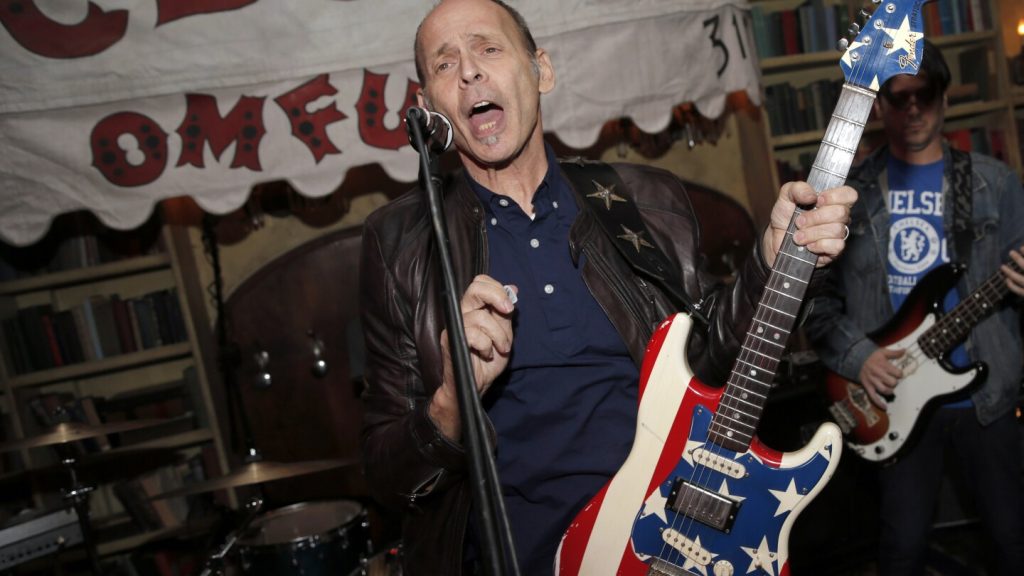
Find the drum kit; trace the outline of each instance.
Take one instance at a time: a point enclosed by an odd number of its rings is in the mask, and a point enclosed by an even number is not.
[[[400,576],[400,545],[374,553],[366,510],[360,503],[350,500],[303,502],[264,512],[262,499],[254,496],[245,505],[245,516],[237,529],[227,535],[223,544],[208,555],[203,574],[221,574],[234,568],[253,576],[272,576],[288,574],[362,576]],[[79,478],[80,463],[68,446],[73,442],[159,425],[163,420],[138,420],[96,425],[72,422],[62,423],[39,435],[0,444],[0,453],[38,447],[56,447],[62,454],[61,464],[71,480],[62,494],[72,510],[62,510],[72,523],[77,514],[77,525],[93,574],[102,575],[96,541],[90,521],[88,499],[95,486],[84,485]],[[261,460],[255,451],[252,460],[227,475],[209,479],[158,495],[154,499],[191,495],[266,483],[356,465],[358,460],[333,459],[286,463]],[[0,561],[10,557],[25,561],[78,541],[53,531],[32,533],[35,521],[0,529]],[[41,538],[56,541],[40,543]]]

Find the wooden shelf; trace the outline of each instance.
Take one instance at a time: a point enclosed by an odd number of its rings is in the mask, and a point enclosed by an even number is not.
[[[10,388],[19,388],[40,386],[55,382],[86,378],[102,374],[185,357],[191,352],[191,345],[188,341],[160,347],[111,357],[96,361],[81,363],[29,373],[12,377],[9,381]]]
[[[9,296],[42,290],[95,282],[106,279],[135,274],[152,270],[166,269],[171,267],[170,256],[166,253],[154,254],[86,267],[44,274],[0,283],[0,296]]]
[[[948,120],[1006,111],[1007,103],[1003,100],[995,101],[972,102],[950,106],[947,111],[945,117]],[[771,138],[771,144],[774,149],[780,149],[816,145],[821,142],[825,134],[824,129],[777,136]],[[865,133],[881,130],[881,124],[878,120],[868,123],[865,127]]]
[[[1017,107],[1024,106],[1024,86],[1014,86],[1012,90],[1012,99],[1013,105]]]
[[[763,58],[760,62],[762,72],[766,74],[777,73],[800,69],[838,65],[842,52],[836,49],[825,51]],[[942,47],[974,43],[994,39],[995,31],[982,31],[934,37],[929,39],[937,46]]]
[[[132,451],[156,449],[176,449],[192,446],[213,440],[214,436],[211,430],[207,428],[198,428],[198,429],[154,439],[149,441],[141,442],[119,447],[108,451],[108,454],[113,454]]]

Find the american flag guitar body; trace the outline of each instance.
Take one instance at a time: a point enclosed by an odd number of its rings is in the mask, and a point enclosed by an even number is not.
[[[791,241],[799,208],[790,225],[725,388],[710,387],[696,379],[686,363],[685,351],[692,319],[680,313],[666,320],[654,333],[642,366],[637,429],[632,450],[620,470],[575,518],[563,537],[554,563],[558,576],[658,576],[755,574],[775,576],[789,574],[788,536],[799,513],[824,486],[837,466],[843,443],[840,429],[833,423],[823,423],[806,448],[788,454],[768,449],[754,435],[814,268],[817,257]],[[840,60],[846,81],[807,182],[818,192],[844,183],[878,87],[892,74],[915,73],[921,48],[920,2],[883,2]]]

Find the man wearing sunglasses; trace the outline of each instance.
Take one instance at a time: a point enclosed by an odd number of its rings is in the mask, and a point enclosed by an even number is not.
[[[982,360],[989,367],[985,381],[956,396],[937,398],[940,408],[917,417],[918,440],[906,445],[897,460],[879,469],[881,516],[879,574],[923,575],[929,534],[947,459],[969,491],[994,547],[990,555],[992,574],[1024,574],[1024,529],[1022,525],[1021,427],[1015,416],[1024,363],[1019,316],[1024,277],[1005,264],[1024,265],[1024,195],[1019,178],[1001,162],[983,155],[953,151],[941,137],[951,74],[939,50],[926,40],[918,75],[895,75],[881,88],[875,106],[888,142],[852,171],[847,183],[860,193],[851,215],[850,234],[844,256],[834,264],[828,289],[815,299],[805,328],[826,366],[847,380],[861,383],[872,402],[883,410],[907,374],[898,366],[916,352],[877,345],[865,335],[886,325],[905,302],[912,288],[933,268],[952,261],[969,267],[944,302],[947,311],[1001,269],[1011,293],[999,303],[993,315],[978,323],[950,358],[959,367]],[[923,384],[907,380],[906,386]]]

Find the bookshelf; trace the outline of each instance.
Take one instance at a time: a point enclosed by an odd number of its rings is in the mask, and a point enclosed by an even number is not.
[[[751,15],[766,94],[764,105],[766,138],[771,160],[768,175],[777,188],[784,180],[805,179],[827,126],[843,76],[838,64],[841,53],[835,46],[835,39],[852,36],[847,32],[862,4],[846,0],[751,0]],[[1020,144],[1024,121],[1024,88],[1013,85],[999,24],[1001,0],[944,0],[923,5],[925,35],[943,51],[953,78],[948,94],[950,100],[944,131],[955,144],[999,158],[1021,174],[1024,163]],[[866,153],[882,142],[881,123],[873,119],[865,129],[860,154]]]
[[[152,466],[162,473],[172,470],[185,474],[172,479],[177,482],[219,475],[229,468],[207,372],[211,359],[203,357],[209,342],[203,302],[190,254],[182,254],[184,231],[162,223],[158,213],[150,222],[132,232],[111,232],[96,224],[59,226],[42,243],[22,249],[3,245],[0,316],[5,322],[0,338],[0,415],[3,421],[1,442],[33,437],[46,427],[42,414],[58,403],[70,407],[73,421],[79,406],[90,404],[94,415],[89,423],[155,418],[165,421],[156,426],[66,446],[84,463],[99,457],[107,468],[99,481],[83,474],[84,481],[97,487],[90,500],[100,555],[119,554],[193,526],[193,519],[184,519],[180,525],[141,525],[117,488],[140,477],[136,465],[119,463],[144,453],[173,453]],[[0,474],[9,485],[19,474],[27,479],[17,493],[32,495],[29,501],[0,504],[48,509],[63,504],[60,492],[51,488],[65,480],[63,476],[40,484],[39,474],[60,474],[53,446],[25,448],[0,459]],[[45,317],[50,325],[42,342],[28,323]],[[101,315],[109,313],[115,324],[114,332],[100,338]],[[100,307],[112,301],[122,312]],[[162,484],[161,492],[182,486]],[[138,316],[151,313],[149,325]],[[93,315],[79,311],[91,305]],[[117,477],[124,465],[126,478]]]

